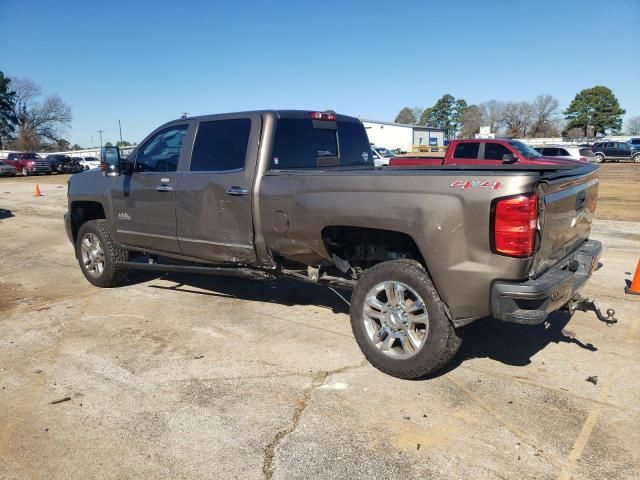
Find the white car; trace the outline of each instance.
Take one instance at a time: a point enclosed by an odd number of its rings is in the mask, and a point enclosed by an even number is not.
[[[389,166],[389,160],[395,156],[393,152],[387,148],[374,146],[372,144],[371,149],[373,153],[374,164],[376,167],[383,166]]]
[[[555,146],[533,147],[545,157],[558,157],[584,161],[587,162],[595,162],[594,155],[590,147],[578,146],[559,145]]]
[[[100,160],[94,157],[83,157],[79,162],[85,170],[100,168]]]

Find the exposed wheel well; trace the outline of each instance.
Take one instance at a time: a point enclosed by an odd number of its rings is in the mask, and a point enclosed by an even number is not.
[[[106,219],[104,210],[101,204],[97,202],[87,201],[77,201],[71,203],[70,209],[72,221],[72,231],[74,242],[81,226],[88,221],[100,219]]]
[[[324,228],[322,232],[322,238],[328,252],[348,261],[352,267],[365,269],[384,261],[405,258],[416,260],[426,267],[425,262],[413,238],[406,234],[401,232],[371,228],[347,226],[330,226]]]

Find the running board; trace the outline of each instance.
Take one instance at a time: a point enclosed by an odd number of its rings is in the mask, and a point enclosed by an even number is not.
[[[153,263],[129,262],[119,262],[118,265],[131,269],[154,271],[203,274],[227,276],[261,279],[275,279],[274,275],[266,271],[259,270],[241,267],[214,267],[191,265],[184,265]]]

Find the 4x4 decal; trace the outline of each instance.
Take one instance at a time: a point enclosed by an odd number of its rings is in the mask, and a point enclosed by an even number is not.
[[[493,190],[498,190],[502,188],[501,182],[495,181],[473,180],[455,180],[449,187],[455,188],[459,188],[465,190],[471,188],[487,188]]]

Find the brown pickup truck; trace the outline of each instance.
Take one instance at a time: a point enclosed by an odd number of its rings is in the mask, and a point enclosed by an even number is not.
[[[102,169],[71,176],[66,228],[86,280],[99,287],[120,286],[131,268],[268,278],[286,276],[322,284],[353,288],[350,307],[353,333],[366,358],[380,370],[403,379],[427,375],[449,363],[461,345],[463,327],[476,319],[490,315],[507,322],[537,324],[545,321],[549,312],[564,308],[596,308],[576,295],[598,265],[602,244],[589,238],[598,190],[598,166],[586,164],[436,166],[397,168],[375,167],[366,132],[358,119],[329,112],[287,111],[248,112],[184,118],[167,123],[154,131],[124,160],[114,146],[102,151]]]

